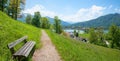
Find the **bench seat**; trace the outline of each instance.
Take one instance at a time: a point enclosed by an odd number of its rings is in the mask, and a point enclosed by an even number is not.
[[[28,57],[28,56],[32,49],[35,45],[35,42],[33,41],[29,41],[23,45],[18,51],[13,54],[14,57],[20,57],[18,56]]]

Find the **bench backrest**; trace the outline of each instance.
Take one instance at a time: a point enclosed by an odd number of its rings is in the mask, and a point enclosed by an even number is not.
[[[8,44],[8,48],[11,49],[18,44],[23,41],[27,42],[26,41],[26,40],[28,37],[29,36],[25,36],[17,40],[15,40],[15,41]]]

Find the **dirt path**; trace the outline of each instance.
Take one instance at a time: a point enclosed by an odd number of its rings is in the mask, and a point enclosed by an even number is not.
[[[32,61],[62,61],[60,58],[60,57],[57,51],[56,50],[54,45],[52,44],[51,40],[48,36],[44,30],[42,30],[42,34],[41,38],[42,48],[35,51],[32,58]]]

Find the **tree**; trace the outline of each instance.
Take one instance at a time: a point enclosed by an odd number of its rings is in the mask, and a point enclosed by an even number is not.
[[[104,38],[104,33],[102,28],[97,28],[99,29],[94,30],[94,28],[90,28],[89,33],[89,37],[90,43],[91,43],[102,46],[106,47],[107,46],[105,41]]]
[[[0,10],[3,11],[4,11],[5,7],[6,7],[7,3],[8,0],[0,0]]]
[[[115,25],[112,25],[109,29],[109,34],[112,40],[111,43],[111,48],[119,48],[120,50],[120,28]]]
[[[85,27],[84,32],[88,34],[89,33],[89,29],[87,27],[86,29]]]
[[[56,33],[60,34],[62,32],[62,28],[60,19],[58,19],[58,16],[55,16],[54,19],[54,28]]]
[[[40,27],[41,22],[40,24],[41,20],[40,22],[41,17],[40,12],[36,12],[35,11],[34,16],[32,20],[32,25],[37,26],[35,27]]]
[[[32,18],[31,14],[28,14],[26,18],[26,22],[27,24],[31,24]]]
[[[21,0],[10,0],[10,3],[8,7],[8,16],[9,14],[12,18],[17,19],[17,15],[19,14],[20,10],[20,4]]]
[[[95,28],[90,28],[89,33],[89,37],[90,43],[96,44],[98,37],[97,39],[97,35],[94,29]]]
[[[25,0],[0,0],[0,10],[6,13],[14,19],[17,20],[18,14],[20,14],[20,11],[24,9],[22,9],[24,6],[25,5]],[[20,7],[21,4],[24,4],[24,5],[23,5]]]
[[[106,44],[105,38],[104,40],[104,35],[103,28],[99,27],[96,31],[96,34],[98,35],[96,35],[98,39],[97,40],[96,44],[102,46],[106,46],[104,47],[108,46]]]
[[[22,0],[0,0],[0,10],[6,13],[14,19],[17,19],[17,16],[20,12],[20,2],[24,1]]]
[[[76,36],[77,31],[75,29],[74,32],[74,36]]]
[[[47,29],[51,26],[50,25],[49,21],[46,17],[42,17],[41,20],[41,27]]]

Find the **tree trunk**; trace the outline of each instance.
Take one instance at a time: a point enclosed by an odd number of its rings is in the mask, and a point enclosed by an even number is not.
[[[112,48],[114,48],[114,42],[113,40],[111,47]]]
[[[15,16],[15,20],[17,20],[18,8],[18,0],[16,2],[16,9]]]
[[[15,18],[16,21],[17,19],[17,8],[16,6]]]
[[[3,11],[4,9],[4,1],[2,0],[1,10]]]

